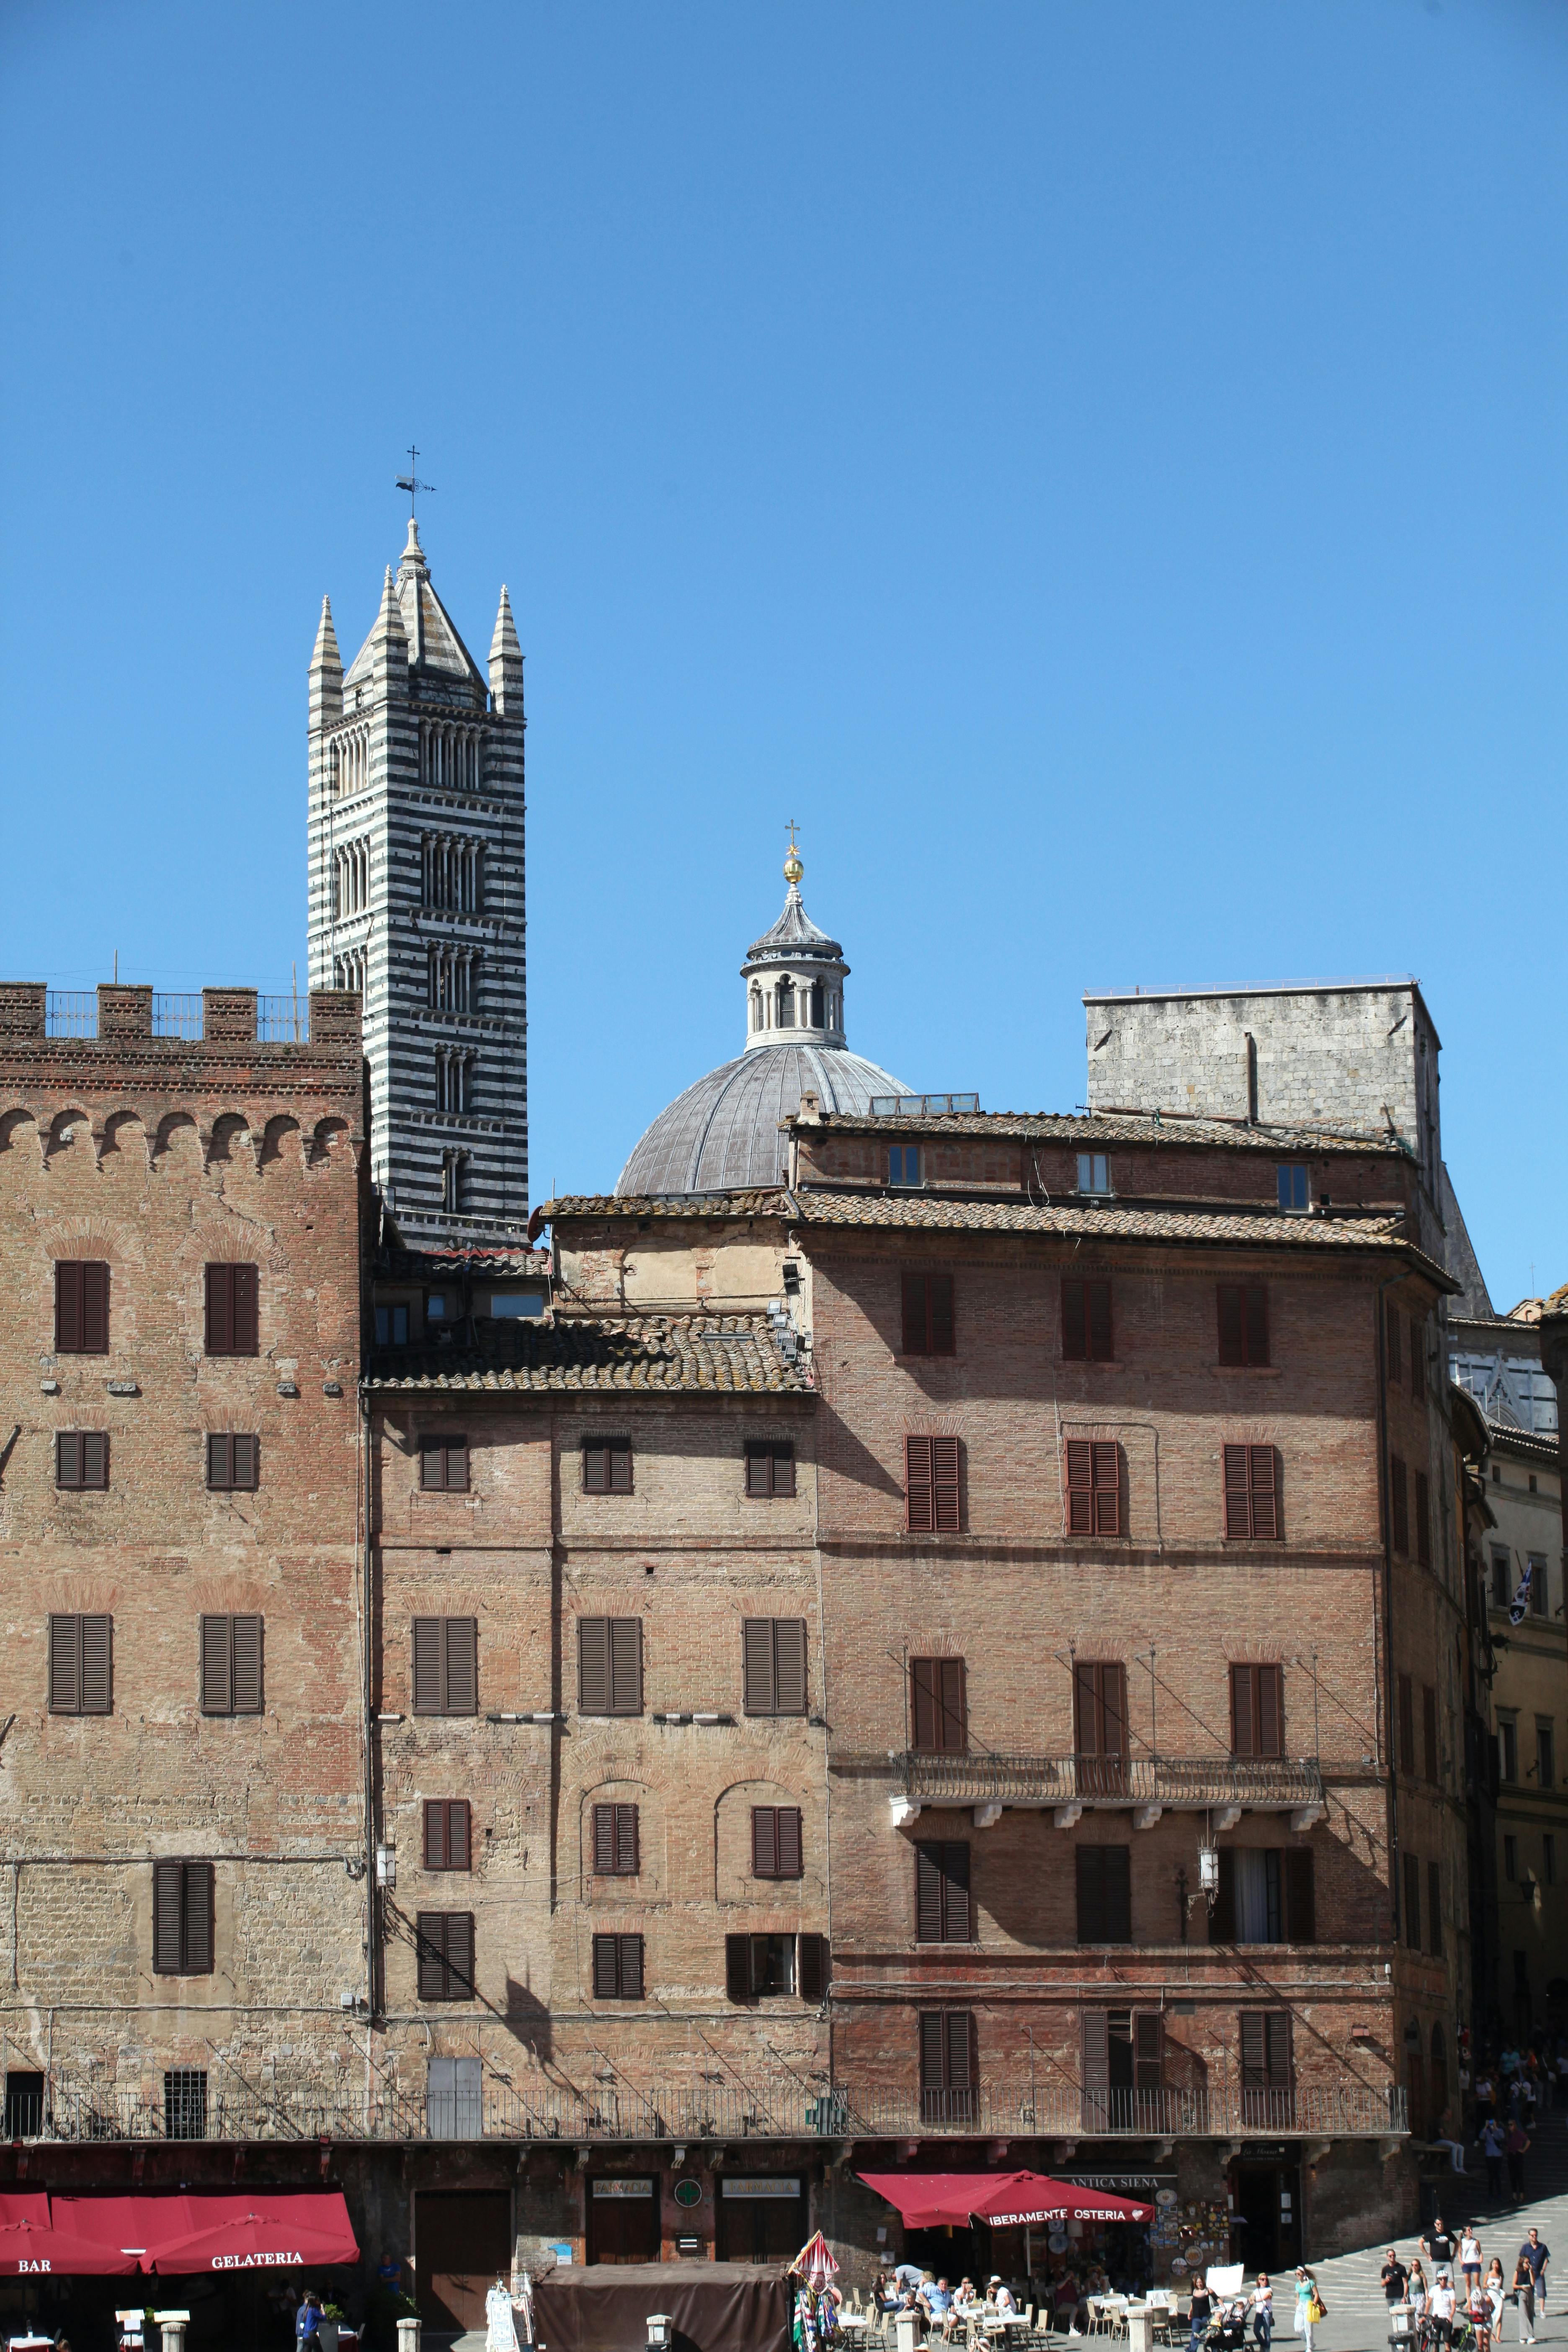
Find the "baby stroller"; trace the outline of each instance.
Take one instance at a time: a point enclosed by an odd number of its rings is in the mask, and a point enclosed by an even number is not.
[[[1247,2308],[1243,2303],[1226,2303],[1219,2306],[1211,2321],[1205,2338],[1206,2352],[1245,2352]]]

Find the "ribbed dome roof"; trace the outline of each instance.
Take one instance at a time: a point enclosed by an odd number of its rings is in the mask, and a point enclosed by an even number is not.
[[[847,1049],[808,1044],[781,1043],[753,1047],[689,1087],[646,1130],[622,1171],[616,1190],[622,1195],[699,1192],[769,1187],[785,1181],[787,1140],[778,1122],[797,1113],[802,1093],[815,1091],[824,1110],[866,1116],[874,1097],[909,1092],[897,1078]]]

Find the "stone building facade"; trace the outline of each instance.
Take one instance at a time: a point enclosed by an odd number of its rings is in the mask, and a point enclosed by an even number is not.
[[[371,1080],[373,1177],[401,1231],[410,1236],[517,1232],[528,1214],[523,665],[506,589],[502,589],[485,675],[472,658],[436,592],[414,521],[395,577],[389,568],[375,625],[345,675],[326,600],[310,668],[309,887],[310,985],[360,994]]]

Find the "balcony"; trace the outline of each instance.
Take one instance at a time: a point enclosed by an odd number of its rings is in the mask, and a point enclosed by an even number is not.
[[[1083,2090],[1072,2084],[1031,2084],[1016,2080],[964,2090],[861,2090],[844,2084],[815,2092],[795,2080],[747,2091],[730,2083],[637,2091],[623,2083],[586,2095],[546,2087],[524,2090],[488,2072],[456,2098],[447,2084],[401,2096],[383,2086],[368,2096],[325,2101],[306,2085],[252,2087],[213,2070],[177,2069],[163,2076],[162,2092],[121,2090],[58,2074],[25,2120],[25,2137],[62,2143],[178,2141],[405,2144],[480,2139],[510,2144],[676,2143],[930,2138],[1205,2139],[1237,2142],[1253,2136],[1391,2140],[1408,2131],[1405,2092],[1398,2087],[1347,2083],[1334,2086],[1254,2089],[1227,2077],[1194,2091]]]
[[[1323,1816],[1325,1796],[1318,1759],[1209,1757],[1039,1755],[991,1752],[952,1754],[908,1752],[895,1759],[904,1792],[891,1801],[896,1824],[911,1821],[926,1807],[973,1807],[975,1827],[990,1826],[1005,1808],[1051,1811],[1057,1827],[1070,1828],[1086,1810],[1131,1811],[1138,1827],[1150,1827],[1164,1810],[1213,1812],[1216,1830],[1232,1828],[1245,1811],[1288,1813],[1292,1830],[1304,1830]]]

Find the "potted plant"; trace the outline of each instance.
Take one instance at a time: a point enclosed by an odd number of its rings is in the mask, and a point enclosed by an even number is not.
[[[333,2302],[323,2303],[319,2334],[320,2352],[338,2352],[340,2327],[346,2315],[342,2306]]]

